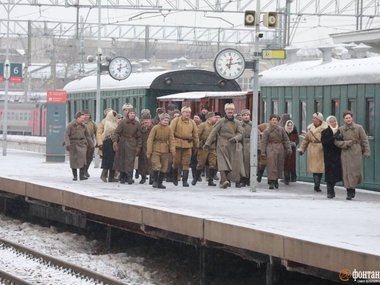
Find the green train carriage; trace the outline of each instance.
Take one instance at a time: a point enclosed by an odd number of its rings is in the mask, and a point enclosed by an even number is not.
[[[343,124],[342,114],[346,109],[354,112],[354,121],[364,127],[368,136],[371,149],[371,157],[364,161],[364,180],[360,187],[373,190],[380,191],[380,159],[380,111],[380,56],[375,57],[339,60],[333,59],[329,61],[317,60],[289,63],[277,66],[261,73],[260,81],[261,91],[261,99],[260,104],[261,114],[260,121],[266,121],[271,113],[281,114],[286,113],[292,114],[292,118],[300,134],[301,142],[306,132],[306,128],[311,122],[312,114],[318,111],[323,113],[325,118],[330,115],[336,115],[339,125]],[[307,155],[301,157],[297,155],[297,172],[300,180],[312,181],[312,176],[306,172],[307,166]]]
[[[153,116],[157,105],[157,97],[181,92],[198,91],[241,91],[240,87],[236,81],[232,80],[227,81],[222,79],[213,72],[195,69],[180,70],[145,72],[132,73],[128,78],[122,81],[113,80],[109,75],[101,75],[101,82],[100,107],[101,113],[105,108],[109,107],[121,113],[123,104],[130,103],[134,106],[138,114],[145,108],[150,109]],[[75,113],[86,109],[89,110],[93,117],[96,118],[96,85],[97,76],[89,76],[68,83],[64,88],[67,92],[67,114],[68,120],[74,117]]]

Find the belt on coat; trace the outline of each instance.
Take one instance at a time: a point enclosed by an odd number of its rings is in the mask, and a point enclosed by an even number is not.
[[[275,141],[271,141],[271,142],[268,143],[270,144],[282,144],[282,142]]]

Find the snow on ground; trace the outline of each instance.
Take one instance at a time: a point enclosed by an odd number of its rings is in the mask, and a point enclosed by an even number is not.
[[[72,263],[121,280],[127,284],[151,285],[156,283],[150,280],[151,274],[147,271],[143,265],[144,258],[140,257],[133,257],[129,256],[125,253],[107,254],[97,254],[99,245],[97,241],[89,241],[83,236],[77,234],[66,232],[58,232],[55,227],[43,227],[23,222],[0,215],[0,237],[16,243],[24,245],[46,254],[68,261]]]
[[[141,186],[137,180],[134,185],[122,185],[118,183],[104,183],[99,178],[101,169],[91,167],[89,171],[91,175],[90,179],[85,181],[72,181],[71,173],[68,162],[64,163],[46,163],[43,155],[12,150],[0,160],[0,176],[23,180],[99,198],[163,210],[242,226],[327,245],[380,255],[380,197],[379,193],[369,191],[359,190],[354,201],[345,201],[345,190],[341,188],[337,189],[337,198],[327,200],[325,187],[322,194],[314,193],[311,184],[301,182],[293,183],[289,186],[281,185],[279,191],[269,191],[265,183],[260,183],[256,192],[250,192],[248,187],[239,189],[232,187],[224,191],[217,187],[207,187],[205,182],[198,183],[195,187],[183,188],[180,183],[177,187],[170,183],[166,183],[167,190],[157,190],[146,184]]]

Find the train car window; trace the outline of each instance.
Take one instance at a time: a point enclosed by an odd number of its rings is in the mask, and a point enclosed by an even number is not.
[[[354,115],[355,117],[356,113],[356,100],[348,100],[348,110],[352,110],[351,111]]]
[[[370,98],[366,100],[366,131],[368,136],[373,137],[375,132],[375,103],[373,98]]]
[[[331,100],[331,115],[333,115],[337,117],[338,119],[340,112],[340,100],[336,99],[332,99],[334,100]]]
[[[285,113],[292,114],[292,101],[290,100],[286,100],[285,103]]]
[[[321,107],[322,105],[320,100],[314,100],[314,112],[322,112],[322,107]]]
[[[279,114],[279,101],[277,100],[272,100],[272,114]]]
[[[301,132],[302,134],[306,134],[307,123],[306,118],[306,109],[307,111],[306,105],[306,101],[302,100],[300,102],[300,108],[299,108],[301,112],[299,125],[301,126]]]

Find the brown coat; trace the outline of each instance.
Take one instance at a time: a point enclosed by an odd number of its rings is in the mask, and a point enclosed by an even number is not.
[[[357,185],[361,183],[363,178],[362,169],[363,165],[362,158],[363,156],[368,157],[370,156],[370,149],[367,136],[362,126],[358,124],[353,123],[351,127],[346,125],[339,128],[339,132],[343,137],[343,141],[335,141],[335,145],[342,148],[341,157],[343,177],[344,187],[347,188],[356,188]]]
[[[192,119],[183,119],[180,115],[180,117],[175,118],[171,121],[170,126],[173,132],[174,138],[175,147],[178,148],[198,148],[199,144],[198,129],[195,123]]]
[[[284,161],[286,155],[291,152],[291,148],[289,138],[285,131],[283,127],[277,126],[272,126],[265,130],[263,134],[262,141],[262,147],[261,154],[267,157],[267,172],[268,180],[275,180],[283,177]]]
[[[118,149],[115,158],[114,169],[123,172],[128,172],[133,171],[135,159],[141,150],[142,142],[141,140],[140,123],[135,120],[131,121],[131,120],[124,118],[118,125],[115,131],[114,137],[112,139],[113,141],[118,143]]]
[[[209,146],[217,139],[217,162],[219,171],[231,171],[229,176],[232,181],[236,182],[240,181],[240,177],[245,175],[244,171],[242,147],[243,129],[239,121],[235,120],[230,120],[226,118],[220,119],[213,128],[205,144]],[[233,138],[236,141],[228,141]]]
[[[87,164],[86,155],[88,146],[93,147],[92,141],[84,124],[78,124],[75,120],[68,124],[65,130],[64,139],[65,148],[69,148],[70,168],[76,169],[83,168]]]
[[[308,130],[303,140],[299,149],[301,153],[304,153],[307,148],[308,159],[307,164],[307,171],[310,173],[325,173],[324,160],[324,156],[323,147],[321,141],[321,135],[322,131],[328,127],[327,123],[323,122],[320,126],[316,127],[312,124],[308,126]]]
[[[242,126],[244,130],[243,139],[243,158],[245,173],[245,177],[249,178],[250,176],[250,138],[252,127],[252,123],[251,121],[247,122],[242,121]]]
[[[152,125],[147,128],[143,126],[141,126],[140,130],[141,134],[142,146],[138,159],[138,172],[142,175],[147,175],[150,173],[151,169],[151,163],[146,154],[147,152],[147,143],[148,137],[153,127],[153,125]]]

